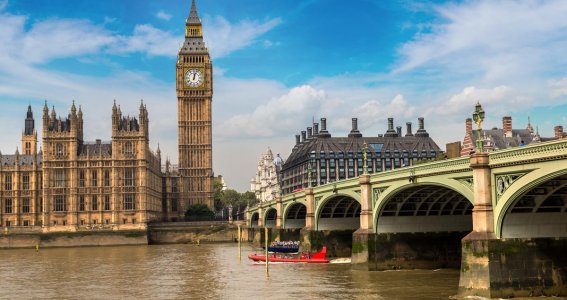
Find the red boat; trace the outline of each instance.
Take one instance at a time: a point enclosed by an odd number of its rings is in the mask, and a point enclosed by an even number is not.
[[[268,255],[268,262],[296,263],[329,263],[330,260],[326,259],[326,247],[323,247],[321,251],[313,254],[309,257],[303,253],[297,256],[291,256],[286,254],[282,254],[276,255],[276,253],[271,253],[273,254]],[[266,262],[266,255],[250,254],[249,253],[248,257],[255,262]]]

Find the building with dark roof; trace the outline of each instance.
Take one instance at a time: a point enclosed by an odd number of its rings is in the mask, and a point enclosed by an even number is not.
[[[529,118],[526,128],[514,129],[512,128],[512,116],[505,116],[502,120],[502,128],[494,127],[490,129],[485,129],[481,130],[480,137],[483,142],[484,151],[491,151],[526,145],[539,142],[548,141],[564,137],[562,126],[555,126],[555,137],[541,137],[538,130],[534,130]],[[467,118],[465,121],[465,135],[460,155],[463,156],[468,156],[476,151],[476,143],[479,138],[479,133],[477,130],[473,130],[473,122],[471,118]]]
[[[424,118],[419,118],[419,126],[416,133],[412,134],[412,126],[410,122],[406,123],[406,133],[402,135],[402,127],[398,126],[395,130],[393,117],[388,119],[388,130],[383,134],[365,137],[358,129],[357,117],[352,119],[352,129],[346,137],[332,137],[327,128],[326,118],[321,118],[321,130],[319,130],[319,123],[315,123],[300,135],[296,135],[296,143],[281,169],[282,185],[282,193],[287,194],[308,187],[309,169],[311,173],[311,186],[321,185],[349,178],[356,177],[364,173],[363,151],[366,144],[367,160],[367,173],[373,173],[396,169],[406,166],[410,166],[422,160],[433,160],[442,152],[426,131],[424,125]]]

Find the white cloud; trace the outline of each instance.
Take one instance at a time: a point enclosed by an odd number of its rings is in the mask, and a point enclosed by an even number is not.
[[[403,95],[398,94],[390,102],[383,102],[376,100],[371,100],[361,104],[354,109],[353,115],[361,119],[367,127],[374,126],[376,125],[381,127],[387,123],[383,122],[389,117],[399,118],[405,120],[414,116],[416,112],[416,107],[412,106],[405,100]]]
[[[446,102],[441,106],[435,109],[435,114],[446,115],[462,115],[469,112],[476,104],[478,102],[485,106],[508,105],[512,104],[518,99],[513,90],[507,86],[500,86],[490,89],[486,89],[470,86],[465,88],[457,94],[450,96]]]
[[[325,92],[321,90],[317,90],[310,86],[305,85],[293,88],[284,95],[272,99],[264,104],[260,105],[249,114],[239,114],[232,117],[222,124],[223,131],[218,134],[221,136],[237,136],[241,138],[252,137],[267,137],[280,136],[297,130],[311,118],[315,112],[320,112],[320,108],[327,98]]]
[[[567,77],[566,77],[556,80],[550,80],[549,85],[551,89],[550,94],[552,98],[559,98],[567,95]]]
[[[118,37],[119,42],[113,44],[109,51],[115,53],[121,53],[140,52],[155,56],[174,56],[177,52],[179,43],[182,42],[180,38],[171,34],[170,32],[164,31],[147,24],[140,25],[136,25],[133,34],[129,36]]]
[[[167,13],[162,10],[160,10],[156,15],[156,17],[163,20],[168,21],[172,18],[172,15],[171,15]]]
[[[494,82],[511,82],[530,77],[536,77],[558,66],[567,65],[567,57],[563,54],[567,43],[567,1],[489,1],[485,0],[435,6],[434,10],[441,21],[431,24],[428,31],[416,35],[413,40],[402,45],[399,51],[401,59],[396,71],[409,71],[424,67],[435,68],[452,75],[454,78],[457,74],[476,75],[482,79]]]
[[[213,58],[225,56],[232,52],[250,45],[260,36],[264,34],[280,24],[282,20],[279,18],[271,19],[265,22],[245,20],[235,24],[232,24],[224,18],[220,16],[210,18],[205,18],[203,27],[204,29],[204,35]]]

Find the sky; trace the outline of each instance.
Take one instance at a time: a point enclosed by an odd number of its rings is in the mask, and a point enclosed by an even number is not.
[[[553,126],[567,126],[567,1],[468,1],[354,0],[296,0],[276,1],[254,0],[197,0],[197,7],[204,26],[204,38],[212,56],[214,68],[213,126],[213,168],[216,175],[223,175],[229,188],[246,191],[255,172],[259,157],[268,147],[286,159],[295,143],[295,135],[322,117],[327,117],[327,129],[335,136],[345,136],[350,130],[352,117],[358,118],[359,128],[366,137],[386,132],[388,117],[394,117],[396,127],[411,121],[416,129],[418,117],[425,117],[425,128],[443,150],[446,143],[463,140],[466,120],[479,100],[486,112],[485,128],[502,126],[502,116],[513,116],[513,128],[526,128],[528,117],[542,136],[553,136]],[[115,99],[124,114],[136,115],[142,98],[149,111],[151,148],[155,151],[159,145],[163,156],[177,163],[177,101],[175,91],[175,66],[178,48],[183,39],[185,23],[191,0],[0,0],[0,151],[5,154],[14,153],[20,142],[27,106],[32,105],[36,120],[36,128],[40,129],[42,108],[45,101],[60,114],[67,115],[73,99],[84,110],[84,140],[110,140],[112,103]]]

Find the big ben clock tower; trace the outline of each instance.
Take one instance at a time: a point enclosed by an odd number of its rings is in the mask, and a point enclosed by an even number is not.
[[[212,62],[204,41],[202,31],[202,24],[196,9],[195,0],[192,0],[191,10],[186,21],[185,40],[179,51],[176,69],[176,86],[178,102],[178,134],[179,156],[179,167],[180,183],[179,181],[181,212],[185,211],[188,205],[203,203],[213,210],[213,181],[212,158],[212,103],[213,85]]]

